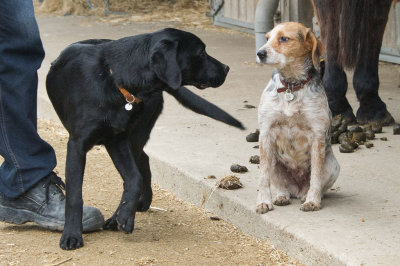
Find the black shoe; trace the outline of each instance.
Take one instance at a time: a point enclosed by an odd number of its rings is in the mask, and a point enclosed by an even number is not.
[[[62,189],[65,189],[65,185],[61,179],[54,173],[50,173],[49,175],[38,183],[23,195],[16,199],[9,199],[5,198],[0,195],[0,221],[16,224],[23,224],[27,222],[33,222],[44,228],[61,231],[63,230],[65,221],[65,196]],[[104,223],[104,218],[100,211],[96,208],[84,205],[82,223],[84,232],[93,231],[101,229]]]

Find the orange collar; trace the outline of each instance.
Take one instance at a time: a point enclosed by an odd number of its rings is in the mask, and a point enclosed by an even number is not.
[[[142,100],[136,97],[128,91],[125,89],[121,87],[118,87],[120,91],[123,95],[128,103],[140,103],[141,101]]]
[[[124,88],[120,86],[118,86],[118,88],[125,98],[127,102],[131,104],[134,103],[139,103],[143,101],[137,97],[136,97],[127,90]],[[111,68],[110,70],[110,74],[114,73],[113,72]]]
[[[306,80],[302,81],[299,83],[288,83],[281,79],[280,80],[284,87],[278,88],[277,91],[279,93],[284,92],[289,89],[289,90],[294,91],[296,91],[302,88],[303,88],[304,85],[310,81],[312,77],[311,73],[310,73],[307,78]]]

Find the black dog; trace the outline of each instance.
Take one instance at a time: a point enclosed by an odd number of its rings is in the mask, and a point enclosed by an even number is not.
[[[175,29],[166,29],[153,33],[124,38],[117,40],[89,40],[76,43],[67,47],[53,63],[47,77],[46,85],[49,97],[60,119],[69,133],[66,167],[66,220],[60,243],[61,249],[75,249],[83,246],[82,233],[82,185],[86,154],[94,145],[103,144],[124,181],[124,190],[120,204],[112,217],[105,222],[104,229],[115,230],[119,229],[130,234],[134,228],[135,211],[148,211],[152,200],[150,161],[143,148],[149,138],[150,133],[163,107],[162,91],[167,91],[186,107],[198,113],[203,114],[233,126],[243,129],[242,124],[222,110],[186,89],[183,85],[193,85],[200,89],[221,86],[225,80],[229,67],[221,63],[206,53],[204,43],[193,34]]]

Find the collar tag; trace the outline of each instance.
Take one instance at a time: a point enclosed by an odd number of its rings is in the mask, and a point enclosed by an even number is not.
[[[294,94],[293,94],[291,89],[287,89],[285,93],[285,98],[287,102],[288,102],[292,101],[295,97]]]
[[[131,103],[127,103],[125,106],[125,110],[129,111],[132,110],[133,107]]]
[[[131,104],[137,104],[141,102],[141,99],[140,99],[136,97],[127,90],[124,88],[120,86],[117,86],[121,93],[124,97],[125,98],[127,103],[125,105],[125,110],[129,111],[133,109],[133,105]],[[112,76],[113,72],[111,67],[109,71]]]
[[[127,103],[125,105],[125,110],[129,111],[132,110],[133,106],[132,103],[137,103],[141,101],[138,98],[131,94],[126,90],[122,88],[120,88],[121,93],[123,94]]]

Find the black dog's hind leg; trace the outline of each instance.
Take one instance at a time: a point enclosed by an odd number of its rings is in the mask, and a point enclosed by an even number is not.
[[[341,67],[336,63],[334,58],[330,54],[327,50],[327,58],[325,62],[325,69],[324,73],[323,80],[325,91],[327,95],[329,106],[333,116],[341,114],[343,118],[350,122],[351,121],[355,121],[355,117],[352,109],[346,97],[347,87],[348,87],[346,75],[342,67]]]
[[[107,150],[113,162],[124,181],[124,189],[120,204],[112,217],[105,222],[104,229],[116,230],[118,228],[126,233],[130,233],[133,231],[134,227],[135,214],[137,209],[139,200],[143,185],[143,179],[131,150],[129,142],[125,135],[118,135],[105,144]]]
[[[143,178],[143,187],[140,199],[138,204],[137,211],[143,212],[148,210],[150,207],[152,200],[151,176],[151,172],[150,168],[149,159],[148,155],[143,151],[141,151],[141,152],[138,159],[137,158],[138,167]]]
[[[82,142],[74,140],[70,138],[68,142],[67,148],[66,171],[66,194],[65,217],[65,223],[63,233],[60,242],[60,248],[67,250],[72,250],[83,246],[82,231],[82,213],[83,209],[82,188],[83,177],[86,160],[86,151],[84,151]]]
[[[384,125],[388,125],[394,122],[393,118],[387,110],[386,105],[381,99],[378,94],[379,84],[378,68],[379,60],[379,55],[383,38],[384,31],[388,14],[391,4],[391,0],[384,0],[374,5],[375,8],[369,22],[372,26],[369,27],[370,31],[368,35],[363,37],[364,39],[362,43],[366,43],[369,45],[360,45],[359,49],[361,55],[354,72],[353,84],[360,106],[357,112],[357,121],[362,124],[374,121],[379,121]]]

